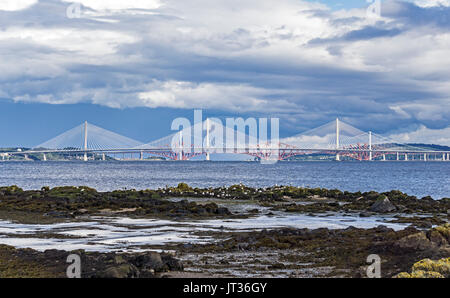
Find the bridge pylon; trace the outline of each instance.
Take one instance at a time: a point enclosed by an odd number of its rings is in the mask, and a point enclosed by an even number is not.
[[[87,121],[85,121],[84,126],[84,148],[85,152],[84,153],[84,161],[88,161],[87,155],[88,143],[87,144],[88,136],[88,125]]]
[[[340,148],[340,131],[339,122],[339,118],[336,118],[336,148],[337,152],[336,157],[336,161],[340,161],[339,146]]]

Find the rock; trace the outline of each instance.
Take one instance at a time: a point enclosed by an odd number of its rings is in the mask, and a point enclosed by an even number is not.
[[[431,241],[426,237],[425,233],[421,232],[406,236],[397,241],[395,244],[398,248],[402,249],[415,251],[416,250],[428,250],[434,248],[434,247]]]
[[[228,215],[232,213],[226,208],[224,207],[218,207],[216,213],[219,215]]]
[[[419,270],[411,273],[402,272],[393,277],[396,278],[428,278],[426,279],[435,278],[443,278],[445,277],[441,274],[437,272],[432,272]]]
[[[407,211],[409,209],[402,205],[396,205],[397,209],[398,212],[402,212],[402,213]]]
[[[450,258],[444,258],[436,261],[429,259],[424,259],[420,261],[415,263],[412,267],[412,273],[402,272],[394,277],[401,278],[450,278]]]
[[[155,271],[152,269],[147,269],[149,270],[144,269],[140,271],[140,273],[139,277],[142,278],[155,278]]]
[[[120,255],[116,255],[115,254],[114,259],[115,264],[120,265],[126,263],[127,263],[125,259],[121,256]]]
[[[449,244],[450,242],[450,223],[446,223],[446,224],[436,227],[434,230],[438,231],[447,241]]]
[[[372,214],[373,213],[367,212],[362,212],[358,215],[361,217],[370,217]]]
[[[391,228],[386,227],[388,226],[382,225],[380,225],[376,227],[376,231],[379,232],[387,233],[395,231]]]
[[[149,252],[147,253],[141,254],[135,257],[132,261],[132,263],[136,265],[138,268],[147,269],[152,269],[156,272],[160,272],[165,270],[165,265],[162,259],[160,254],[155,252]]]
[[[439,260],[435,261],[429,259],[425,259],[418,262],[413,265],[412,270],[413,272],[421,270],[424,271],[438,272],[444,276],[449,277],[450,275],[450,258],[444,258]]]
[[[171,271],[183,271],[184,269],[182,262],[176,259],[172,256],[169,254],[163,254],[161,257],[163,262],[168,268]]]
[[[375,202],[369,209],[370,211],[380,213],[386,213],[391,212],[396,210],[396,207],[391,203],[387,197],[383,198],[385,199],[381,199]]]
[[[99,277],[106,278],[138,278],[139,276],[139,270],[132,264],[127,263],[125,264],[108,267],[104,272],[100,273],[99,272]]]
[[[433,202],[435,200],[430,196],[425,196],[427,197],[423,197],[421,200],[429,202]]]
[[[424,221],[416,223],[416,226],[420,228],[428,228],[426,229],[432,228],[432,223],[429,221]]]
[[[58,218],[69,218],[74,217],[66,212],[62,211],[49,211],[51,212],[44,213],[43,216]]]
[[[448,243],[446,237],[440,233],[437,229],[431,229],[427,234],[427,235],[431,242],[435,244],[437,246],[443,246],[448,245]]]

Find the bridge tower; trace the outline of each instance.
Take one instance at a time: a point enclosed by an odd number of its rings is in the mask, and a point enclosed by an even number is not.
[[[84,156],[84,161],[87,161],[88,160],[87,155],[87,150],[88,146],[87,141],[88,140],[87,137],[88,132],[87,121],[85,121],[84,126],[84,151],[85,149]]]
[[[372,151],[372,131],[369,131],[369,160],[372,161],[372,156],[373,158]]]
[[[340,135],[339,120],[340,119],[336,118],[336,151],[337,149],[336,157],[336,161],[340,161],[339,149],[340,145]]]

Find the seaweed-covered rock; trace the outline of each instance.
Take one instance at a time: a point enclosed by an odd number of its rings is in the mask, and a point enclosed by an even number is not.
[[[152,269],[158,272],[164,271],[165,267],[165,265],[162,259],[160,254],[155,252],[148,252],[150,253],[146,253],[138,255],[132,260],[130,261],[140,268],[148,269]]]
[[[396,208],[390,201],[386,196],[383,196],[377,200],[369,209],[370,211],[375,212],[382,213],[386,213],[391,212],[396,210]]]
[[[397,241],[395,244],[398,248],[405,250],[410,250],[414,251],[419,250],[428,250],[434,247],[431,241],[427,238],[425,233],[421,232],[410,235],[406,236]]]
[[[426,232],[420,232],[408,235],[398,240],[394,245],[398,249],[406,251],[428,251],[429,256],[441,257],[450,255],[449,234],[450,224],[446,224],[432,229]]]
[[[81,278],[148,278],[161,276],[160,272],[175,271],[182,271],[184,267],[182,263],[169,254],[153,252],[131,253],[118,253],[110,252],[106,253],[92,252],[87,252],[80,250],[70,252],[53,249],[41,252],[31,249],[17,249],[13,247],[4,245],[0,245],[0,278],[11,277],[53,277],[62,278],[66,277],[67,264],[67,257],[72,254],[76,254],[80,257],[81,273]]]
[[[416,263],[412,267],[412,273],[402,272],[394,277],[401,278],[450,278],[450,257],[447,258],[445,258],[438,260],[434,261],[430,259],[424,259]]]
[[[168,254],[161,254],[161,258],[163,262],[167,267],[170,271],[183,271],[184,269],[183,263],[177,259],[172,256]]]
[[[106,270],[100,273],[99,273],[97,277],[106,278],[138,278],[139,276],[139,270],[133,264],[125,263],[125,264],[109,266]]]

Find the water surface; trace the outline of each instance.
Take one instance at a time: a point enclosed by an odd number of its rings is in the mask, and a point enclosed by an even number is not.
[[[332,188],[351,191],[368,191],[373,190],[381,192],[396,189],[420,197],[430,195],[434,198],[450,197],[450,162],[343,162],[281,162],[271,165],[266,165],[255,162],[204,162],[200,161],[174,162],[157,162],[94,161],[86,162],[79,161],[57,162],[0,162],[0,185],[17,185],[25,189],[39,189],[43,186],[82,185],[93,187],[100,191],[104,191],[127,188],[143,189],[163,187],[167,185],[175,185],[181,182],[185,182],[195,187],[214,187],[242,183],[255,187],[264,187],[277,185],[287,185]]]

